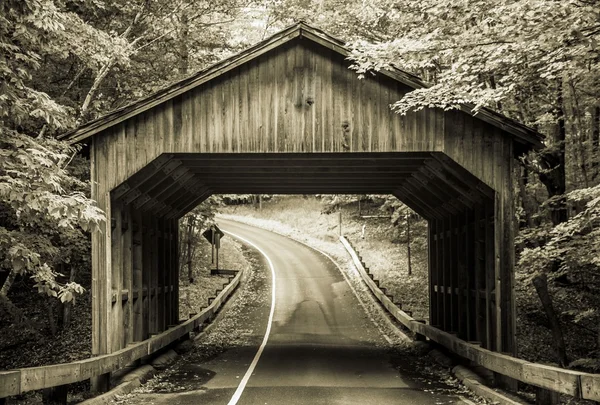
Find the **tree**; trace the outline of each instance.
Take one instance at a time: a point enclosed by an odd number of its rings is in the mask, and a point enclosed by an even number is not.
[[[46,93],[32,87],[32,72],[41,66],[42,58],[48,55],[60,56],[66,52],[66,47],[79,42],[70,29],[77,30],[85,25],[82,20],[70,13],[61,11],[53,1],[5,1],[0,6],[0,45],[3,57],[0,61],[0,72],[2,79],[2,94],[0,98],[0,230],[0,271],[2,284],[0,294],[3,309],[9,312],[17,319],[24,319],[24,314],[9,301],[7,294],[15,278],[20,275],[31,277],[35,282],[35,286],[41,294],[59,298],[61,302],[72,302],[84,289],[74,281],[58,282],[57,264],[70,260],[62,248],[83,237],[81,231],[94,230],[105,217],[84,192],[89,186],[69,174],[67,168],[77,150],[50,137],[53,132],[67,128],[73,123],[70,109],[57,103]],[[67,45],[63,42],[69,38],[73,41]],[[79,31],[78,38],[85,36]]]
[[[188,280],[190,284],[194,284],[193,265],[196,260],[196,251],[203,232],[216,223],[214,219],[216,213],[217,207],[221,205],[221,197],[217,196],[211,196],[188,213],[180,221],[180,240],[184,242],[180,244],[179,256],[180,272],[185,271],[187,266]]]

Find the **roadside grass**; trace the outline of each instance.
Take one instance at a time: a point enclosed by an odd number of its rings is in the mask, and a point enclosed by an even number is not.
[[[193,271],[194,283],[190,284],[188,278],[188,272],[186,264],[180,267],[180,319],[187,319],[191,313],[198,313],[209,305],[208,300],[216,296],[216,291],[221,290],[229,280],[228,276],[216,275],[211,275],[211,268],[216,267],[211,262],[211,244],[203,238],[201,239],[196,259],[193,263]],[[219,257],[219,269],[240,270],[246,266],[246,261],[240,244],[231,238],[225,237],[222,241]]]
[[[380,282],[403,308],[412,312],[414,317],[420,319],[428,319],[428,286],[427,257],[425,249],[417,249],[412,251],[412,275],[408,276],[407,266],[406,243],[396,243],[394,236],[394,228],[388,218],[372,218],[364,219],[359,216],[357,203],[341,207],[343,234],[352,241],[366,265]],[[277,196],[270,200],[263,202],[263,209],[259,210],[251,205],[240,205],[228,206],[221,209],[222,213],[251,219],[255,223],[268,229],[281,230],[281,224],[294,229],[299,233],[327,242],[337,242],[339,235],[339,212],[328,214],[322,213],[323,203],[315,197],[291,196]],[[365,238],[361,237],[365,225]],[[363,210],[368,208],[363,202]]]

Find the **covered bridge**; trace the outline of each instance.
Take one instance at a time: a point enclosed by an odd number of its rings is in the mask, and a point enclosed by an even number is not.
[[[429,221],[430,323],[492,350],[515,353],[514,259],[515,215],[513,205],[513,169],[516,156],[541,145],[541,137],[534,131],[486,109],[474,115],[468,106],[452,111],[427,109],[401,116],[391,112],[390,105],[408,92],[425,85],[417,78],[399,70],[383,71],[360,81],[350,69],[343,43],[301,22],[240,53],[151,96],[88,123],[62,137],[72,143],[85,142],[91,145],[92,195],[109,219],[92,237],[93,275],[93,354],[111,353],[178,323],[178,219],[214,193],[393,194]]]

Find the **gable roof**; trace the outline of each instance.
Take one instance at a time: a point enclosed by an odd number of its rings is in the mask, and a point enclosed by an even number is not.
[[[251,60],[260,56],[297,38],[304,38],[325,47],[346,57],[351,54],[343,42],[302,21],[283,30],[247,49],[233,56],[223,60],[193,75],[142,99],[113,111],[103,116],[82,125],[75,129],[58,136],[59,139],[74,143],[82,141],[104,130],[191,90],[246,63]],[[519,122],[486,108],[481,109],[475,114],[472,105],[462,104],[459,109],[512,135],[516,141],[528,148],[536,149],[542,147],[543,135]],[[429,86],[418,77],[402,70],[396,68],[378,72],[414,89],[424,88]]]

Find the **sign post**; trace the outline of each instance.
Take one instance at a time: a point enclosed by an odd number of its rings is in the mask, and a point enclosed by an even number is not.
[[[220,240],[224,233],[219,229],[217,225],[212,225],[210,228],[203,232],[203,236],[210,242],[212,247],[212,251],[211,264],[215,264],[215,248],[216,250],[216,268],[218,271],[219,265],[219,258]]]

